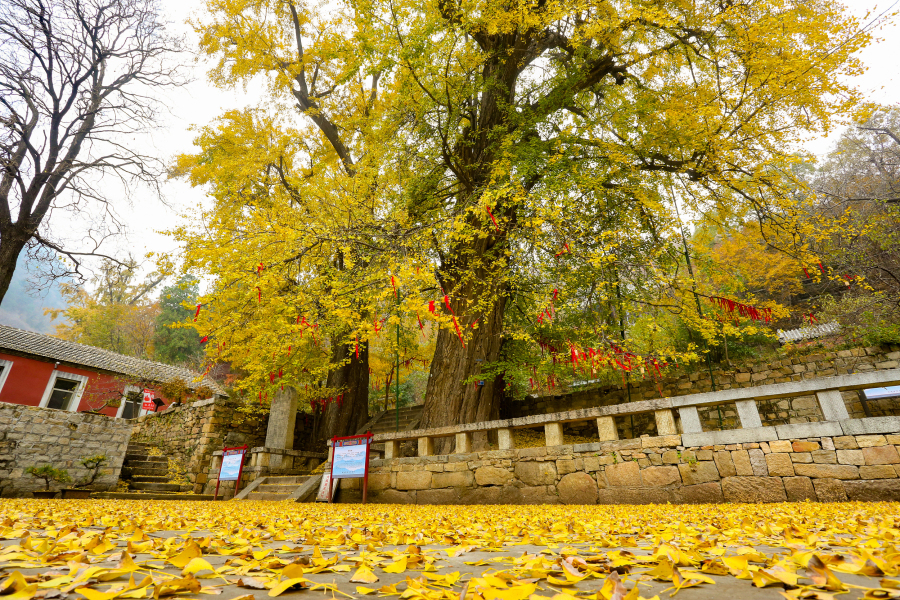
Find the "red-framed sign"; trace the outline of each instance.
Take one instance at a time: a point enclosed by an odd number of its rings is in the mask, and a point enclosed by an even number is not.
[[[153,391],[146,389],[143,392],[143,396],[142,409],[149,411],[155,411],[156,405],[154,401],[155,395]]]
[[[223,453],[214,496],[215,501],[218,495],[219,485],[221,481],[235,481],[235,495],[237,495],[240,483],[244,461],[248,447],[246,445],[239,447],[223,448]]]
[[[358,478],[363,479],[362,494],[362,502],[366,504],[367,494],[367,481],[371,441],[373,436],[370,431],[363,435],[332,438],[332,455],[330,475],[330,480]],[[329,502],[333,502],[333,495],[329,495]]]

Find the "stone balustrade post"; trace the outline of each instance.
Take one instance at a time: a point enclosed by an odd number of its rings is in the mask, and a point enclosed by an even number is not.
[[[498,438],[498,448],[501,450],[511,450],[515,448],[515,443],[512,434],[512,429],[508,428],[501,428],[497,430]]]
[[[433,442],[432,438],[428,437],[419,437],[418,440],[418,454],[420,457],[433,455]]]
[[[703,431],[696,406],[683,406],[678,408],[682,426],[683,433],[702,433]]]
[[[758,408],[755,400],[740,400],[735,402],[742,429],[758,428],[762,426]]]
[[[618,440],[618,434],[615,422],[614,417],[610,416],[604,416],[596,419],[599,437],[599,441],[614,441]]]
[[[563,445],[563,428],[562,423],[556,422],[551,423],[547,423],[544,425],[545,433],[545,443],[547,447]]]
[[[221,467],[222,459],[222,454],[218,455],[213,455],[211,459],[210,470],[209,472],[218,476],[219,471]]]
[[[677,435],[677,429],[674,418],[674,415],[671,409],[662,409],[654,411],[654,414],[657,427],[657,435],[662,436]]]
[[[399,457],[399,443],[396,441],[386,441],[385,444],[384,459],[391,459]]]
[[[817,391],[816,396],[818,401],[825,421],[838,421],[850,419],[841,392],[838,390]]]
[[[472,434],[469,432],[463,432],[455,434],[455,454],[464,454],[472,452]]]

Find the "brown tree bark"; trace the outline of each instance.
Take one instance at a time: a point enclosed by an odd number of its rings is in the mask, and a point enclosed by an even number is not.
[[[16,267],[18,257],[30,236],[14,235],[16,227],[12,224],[5,224],[5,227],[0,226],[0,303],[7,292]]]
[[[341,437],[354,435],[369,421],[368,402],[369,374],[368,369],[368,344],[360,344],[358,360],[354,349],[343,343],[335,343],[332,349],[332,361],[342,363],[330,372],[326,384],[329,389],[334,389],[343,394],[342,403],[333,402],[326,409],[321,426],[318,430],[318,438],[323,441],[336,436]]]

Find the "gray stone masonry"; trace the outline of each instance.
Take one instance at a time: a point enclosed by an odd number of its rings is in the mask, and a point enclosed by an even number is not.
[[[28,497],[32,491],[44,489],[44,482],[26,475],[25,471],[28,467],[49,464],[56,468],[66,469],[73,482],[61,485],[51,483],[51,489],[70,487],[86,479],[90,473],[79,462],[81,458],[105,453],[109,459],[91,488],[100,492],[114,489],[118,480],[132,428],[130,421],[105,416],[12,404],[0,403],[0,497]]]
[[[371,460],[369,472],[369,500],[378,503],[458,504],[573,504],[770,502],[811,500],[825,502],[850,499],[865,501],[900,501],[900,433],[779,440],[687,445],[684,436],[675,435],[571,445],[476,452],[461,454]],[[341,481],[341,500],[345,502],[359,501],[359,481]]]

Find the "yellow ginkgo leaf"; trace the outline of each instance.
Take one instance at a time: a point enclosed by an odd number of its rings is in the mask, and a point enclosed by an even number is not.
[[[374,583],[380,580],[378,577],[369,567],[363,565],[350,577],[350,582],[355,583]]]
[[[183,569],[190,561],[202,555],[202,551],[198,545],[191,539],[178,554],[168,559],[167,562],[168,562],[176,567]]]
[[[268,595],[271,597],[275,597],[294,587],[308,587],[309,581],[301,576],[296,578],[288,579],[283,581],[269,591]]]
[[[206,560],[198,557],[199,558],[193,558],[182,570],[182,576],[189,574],[197,575],[199,573],[203,573],[207,571],[211,572],[214,576],[215,572],[215,568]]]
[[[382,569],[386,572],[396,574],[403,573],[407,568],[407,558],[408,557],[404,556]]]
[[[377,589],[362,587],[364,586],[356,586],[356,591],[358,594],[367,595],[374,594],[378,592],[378,590]]]

